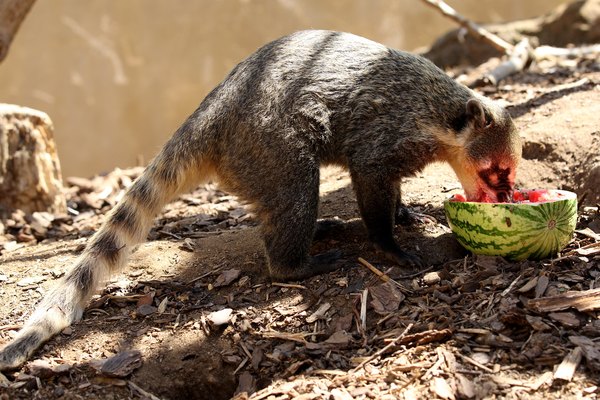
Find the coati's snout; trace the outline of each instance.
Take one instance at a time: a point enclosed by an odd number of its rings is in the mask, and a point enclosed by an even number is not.
[[[466,115],[467,123],[465,127],[458,135],[461,139],[462,148],[455,150],[453,159],[448,160],[455,171],[463,187],[468,201],[487,202],[506,202],[512,199],[515,181],[516,172],[522,152],[521,140],[507,111],[493,102],[483,98],[472,98],[466,104]]]

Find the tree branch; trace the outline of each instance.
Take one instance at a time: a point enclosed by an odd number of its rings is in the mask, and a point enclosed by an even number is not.
[[[488,43],[503,53],[510,54],[513,50],[513,46],[498,36],[488,31],[460,14],[442,0],[421,0],[427,5],[434,8],[439,11],[444,15],[448,17],[467,29],[472,35]]]
[[[35,0],[0,0],[0,62],[4,60],[14,37],[26,15],[34,4]]]

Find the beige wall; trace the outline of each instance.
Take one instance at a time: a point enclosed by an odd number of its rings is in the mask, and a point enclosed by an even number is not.
[[[295,30],[318,28],[350,31],[401,49],[411,50],[428,44],[453,25],[417,0],[39,0],[23,24],[6,60],[0,66],[0,101],[33,107],[47,112],[54,121],[59,152],[65,176],[87,176],[114,168],[135,165],[139,154],[147,161],[208,92],[239,61],[265,42]],[[448,2],[474,20],[492,22],[534,16],[551,9],[562,1],[544,0],[458,0]]]

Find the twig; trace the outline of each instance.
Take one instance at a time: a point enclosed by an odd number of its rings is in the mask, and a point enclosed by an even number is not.
[[[541,46],[537,47],[534,51],[534,55],[536,59],[540,59],[550,57],[578,57],[600,53],[600,43],[595,45],[591,45],[571,48],[561,48],[550,46]]]
[[[352,372],[356,372],[368,363],[381,355],[391,348],[396,345],[396,343],[402,339],[412,328],[414,324],[410,323],[400,335],[395,339],[387,345],[369,357],[352,370]]]
[[[471,34],[491,45],[503,53],[509,54],[513,52],[513,45],[512,45],[496,35],[488,31],[477,24],[469,20],[457,12],[442,0],[422,0],[426,4],[438,10],[444,15],[448,17],[467,29]]]
[[[294,288],[304,290],[308,289],[305,286],[297,284],[290,284],[278,282],[274,282],[270,285],[286,288]]]
[[[402,291],[409,294],[413,294],[413,291],[405,287],[405,286],[394,280],[379,270],[366,260],[361,257],[357,257],[360,264],[367,268],[376,275],[384,282],[389,282],[393,284],[397,287]],[[420,273],[423,271],[419,272]]]
[[[494,373],[495,372],[491,369],[471,358],[467,356],[463,355],[459,353],[456,353],[460,358],[476,367],[481,369],[486,372],[490,373]]]
[[[368,288],[365,288],[362,293],[361,298],[361,310],[360,315],[361,325],[363,332],[366,332],[366,314],[367,310],[368,292]]]
[[[526,66],[532,59],[532,51],[533,51],[528,39],[522,39],[509,53],[509,59],[503,62],[491,71],[485,74],[482,79],[475,82],[475,85],[483,85],[488,84],[497,85],[502,80],[511,75],[524,70]]]
[[[511,283],[501,294],[502,297],[504,297],[509,294],[520,280],[523,274],[522,273],[518,275]]]
[[[6,325],[0,326],[0,331],[9,330],[19,330],[24,326],[22,325],[18,325],[14,324],[12,325]]]
[[[127,381],[128,385],[131,390],[135,392],[142,397],[148,398],[152,400],[161,400],[160,398],[149,392],[143,389],[136,384],[131,381]]]

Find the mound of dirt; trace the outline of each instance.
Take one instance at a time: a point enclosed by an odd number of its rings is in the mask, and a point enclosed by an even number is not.
[[[484,27],[510,43],[517,43],[527,36],[535,44],[562,47],[572,45],[591,44],[600,43],[600,0],[581,0],[562,5],[555,10],[541,17],[501,24],[489,24]],[[491,58],[502,56],[498,50],[482,43],[460,29],[455,29],[440,37],[430,48],[423,51],[422,55],[430,59],[437,65],[445,69],[463,65],[476,66]]]

